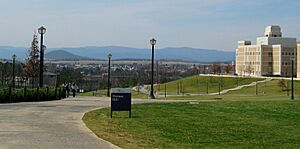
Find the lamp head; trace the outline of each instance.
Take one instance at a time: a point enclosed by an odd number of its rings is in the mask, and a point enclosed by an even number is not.
[[[14,53],[12,57],[13,59],[17,59],[15,58],[17,57]]]
[[[108,55],[108,58],[111,58],[112,56],[112,54],[110,52]]]
[[[156,40],[154,38],[150,40],[150,44],[153,45],[157,44],[156,43]]]
[[[46,28],[42,26],[38,29],[39,34],[45,34],[46,32]]]

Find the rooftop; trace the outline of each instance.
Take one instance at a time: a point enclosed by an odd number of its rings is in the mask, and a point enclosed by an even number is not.
[[[276,25],[269,25],[271,26],[267,26],[265,29],[265,36],[268,37],[282,37],[282,34],[280,26]]]

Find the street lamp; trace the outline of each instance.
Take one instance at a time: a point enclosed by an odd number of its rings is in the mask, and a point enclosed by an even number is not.
[[[156,41],[154,38],[150,40],[150,44],[152,45],[152,62],[151,77],[151,88],[150,97],[151,99],[155,99],[154,92],[153,91],[153,87],[154,73],[154,47],[156,43]]]
[[[108,64],[108,76],[107,89],[107,97],[110,97],[110,90],[111,86],[110,79],[110,66],[111,68],[110,64],[111,66],[111,61],[112,55],[110,52],[108,55],[108,61],[109,59]]]
[[[291,72],[292,73],[291,76],[292,84],[292,88],[291,99],[294,100],[294,63],[295,57],[293,56],[297,53],[294,52],[294,55],[291,56],[291,63],[292,61]]]
[[[43,72],[44,56],[44,48],[45,46],[43,44],[43,37],[46,32],[46,27],[45,29],[42,25],[38,30],[39,34],[41,34],[40,50],[40,72],[39,76],[40,74],[39,81],[39,87],[43,87]]]
[[[15,53],[12,57],[13,61],[13,73],[12,76],[13,74],[12,78],[13,76],[12,81],[12,88],[15,88],[15,64],[16,56]]]
[[[4,72],[3,74],[4,70],[4,64],[1,62],[0,61],[1,67],[1,86],[3,86],[3,80],[4,78],[3,76]]]

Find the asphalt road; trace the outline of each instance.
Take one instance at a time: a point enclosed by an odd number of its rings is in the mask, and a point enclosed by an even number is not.
[[[98,138],[87,128],[81,120],[85,112],[92,110],[96,108],[106,107],[110,105],[108,98],[97,98],[91,97],[87,98],[79,97],[77,98],[73,98],[57,101],[30,103],[0,104],[0,149],[89,149],[112,148],[117,148],[117,147],[105,141]]]

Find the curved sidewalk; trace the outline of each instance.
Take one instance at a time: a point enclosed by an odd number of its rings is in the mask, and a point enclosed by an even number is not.
[[[78,97],[55,101],[33,103],[24,103],[4,104],[0,104],[0,149],[101,149],[120,148],[100,138],[99,138],[90,130],[86,127],[82,120],[84,113],[92,110],[111,106],[110,105],[110,100],[105,97]],[[134,99],[132,102],[136,104],[141,103],[166,102],[184,102],[195,101],[193,100],[154,100]],[[200,101],[204,103],[208,101]]]
[[[109,100],[104,98],[101,99],[92,97],[86,98],[82,97],[74,98],[56,101],[33,103],[0,104],[0,149],[82,149],[119,148],[106,141],[100,139],[91,132],[84,124],[81,120],[85,112],[92,110],[96,108],[106,107],[110,105]]]

